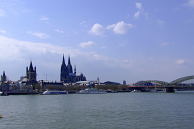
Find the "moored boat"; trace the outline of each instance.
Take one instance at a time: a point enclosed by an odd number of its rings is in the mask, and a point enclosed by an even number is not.
[[[131,92],[140,92],[142,91],[138,90],[135,89]]]
[[[106,90],[107,93],[119,93],[117,91],[113,91],[110,89]]]
[[[7,96],[9,95],[5,92],[1,92],[0,90],[0,96]]]
[[[55,95],[64,94],[68,94],[68,92],[64,91],[59,91],[49,90],[51,91],[48,90],[46,91],[45,91],[41,94],[44,95]]]
[[[95,88],[88,88],[84,90],[80,90],[80,91],[76,93],[79,94],[106,94],[107,92],[102,90],[98,90]]]

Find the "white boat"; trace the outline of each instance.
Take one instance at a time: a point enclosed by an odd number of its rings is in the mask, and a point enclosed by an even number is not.
[[[80,90],[80,91],[76,93],[79,94],[106,94],[107,92],[102,90],[98,90],[95,88],[88,88],[84,90]]]
[[[69,93],[65,91],[61,91],[49,90],[51,91],[48,90],[46,91],[45,91],[41,94],[44,95],[54,95],[63,94],[67,94]]]
[[[0,91],[0,95],[2,95],[4,93]]]
[[[140,92],[142,91],[138,90],[135,89],[131,92]]]
[[[110,89],[106,90],[107,93],[119,93],[117,91],[113,91]]]

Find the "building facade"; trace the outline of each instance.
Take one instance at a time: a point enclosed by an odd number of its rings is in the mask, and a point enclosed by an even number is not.
[[[65,61],[64,54],[63,56],[61,68],[60,75],[60,81],[66,83],[74,83],[78,81],[86,81],[86,77],[81,73],[76,73],[76,66],[74,66],[74,73],[73,71],[70,59],[70,55],[68,58],[68,63],[66,66]]]

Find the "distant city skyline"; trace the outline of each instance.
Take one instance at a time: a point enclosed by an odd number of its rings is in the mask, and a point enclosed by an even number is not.
[[[37,80],[46,80],[45,74],[47,74],[47,80],[54,81],[60,81],[60,70],[63,53],[67,61],[69,54],[71,57],[73,67],[75,64],[78,71],[84,73],[88,80],[95,80],[99,77],[100,82],[110,81],[122,83],[125,79],[127,84],[131,84],[143,80],[159,80],[169,82],[178,78],[186,76],[194,75],[194,50],[194,39],[193,35],[194,17],[194,0],[183,0],[159,1],[151,0],[147,1],[139,0],[125,0],[121,1],[117,0],[108,0],[104,1],[94,0],[90,1],[82,0],[83,1],[71,0],[41,1],[35,0],[31,1],[17,0],[2,0],[0,4],[0,73],[3,73],[4,70],[8,80],[16,81],[19,80],[21,76],[26,74],[26,68],[32,61],[37,71]]]

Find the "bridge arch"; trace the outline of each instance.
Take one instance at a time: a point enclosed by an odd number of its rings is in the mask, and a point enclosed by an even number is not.
[[[172,84],[169,83],[164,81],[154,80],[147,80],[145,81],[141,81],[136,83],[135,86],[138,86],[143,85],[149,83],[153,83],[158,84],[164,86],[168,86]]]
[[[188,76],[177,79],[171,82],[172,85],[176,85],[181,83],[182,82],[189,80],[194,79],[194,75],[190,76]]]

